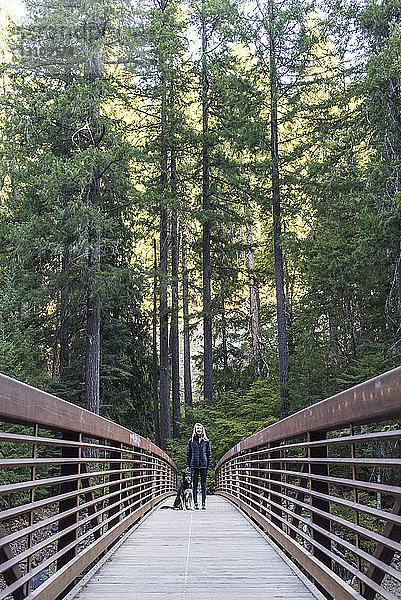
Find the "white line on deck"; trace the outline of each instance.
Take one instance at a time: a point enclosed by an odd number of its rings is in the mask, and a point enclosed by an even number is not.
[[[184,578],[184,584],[183,595],[182,600],[186,600],[187,588],[188,573],[189,567],[190,545],[191,543],[192,523],[193,517],[193,512],[191,512],[190,522],[189,529],[188,537],[187,552],[185,569]]]

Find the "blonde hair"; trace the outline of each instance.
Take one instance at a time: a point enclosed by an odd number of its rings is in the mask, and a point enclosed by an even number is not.
[[[202,428],[201,439],[208,441],[208,440],[204,426],[200,423],[195,423],[193,430],[192,437],[192,441],[197,436],[196,429],[197,426],[201,426]]]

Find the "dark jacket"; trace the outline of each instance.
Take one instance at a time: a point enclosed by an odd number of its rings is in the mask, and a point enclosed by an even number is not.
[[[206,441],[195,436],[193,440],[189,438],[187,449],[186,466],[193,468],[206,468],[210,469],[211,463],[211,448],[210,441]]]

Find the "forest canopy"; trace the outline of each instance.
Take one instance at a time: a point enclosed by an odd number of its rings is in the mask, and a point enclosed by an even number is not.
[[[400,102],[401,60],[401,1],[209,0],[25,0],[23,13],[16,15],[10,3],[0,3],[0,172],[0,371],[112,419],[152,439],[180,456],[195,419],[205,421],[210,439],[216,439],[217,458],[240,439],[285,416],[401,363],[401,125]]]

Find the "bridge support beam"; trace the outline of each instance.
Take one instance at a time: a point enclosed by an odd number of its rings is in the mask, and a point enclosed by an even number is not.
[[[378,544],[372,556],[387,564],[390,565],[395,554],[394,550],[385,546],[382,544]],[[385,527],[382,535],[387,538],[399,543],[401,540],[401,527],[394,523],[388,522]],[[371,564],[367,570],[366,574],[371,580],[380,585],[385,577],[385,573],[380,569],[372,564]],[[362,596],[368,600],[374,600],[376,593],[373,589],[364,584],[362,588]],[[401,498],[397,498],[392,509],[392,514],[401,515]]]
[[[15,565],[3,573],[4,580],[9,587],[11,585],[23,576],[18,565]],[[14,554],[9,544],[5,544],[7,545],[0,546],[0,564],[14,558]],[[22,586],[13,592],[13,596],[14,600],[22,600],[26,597]],[[1,538],[5,536],[4,529],[0,526],[0,545],[1,543]]]

